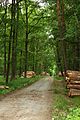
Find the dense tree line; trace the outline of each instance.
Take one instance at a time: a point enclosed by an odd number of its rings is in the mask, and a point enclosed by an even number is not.
[[[59,69],[59,70],[63,72],[64,71],[66,72],[67,69],[78,70],[80,70],[80,43],[79,41],[80,37],[79,32],[80,34],[80,19],[79,15],[80,9],[79,0],[75,1],[75,0],[68,1],[70,0],[57,0],[55,1],[50,0],[46,1],[49,2],[51,9],[54,9],[53,14],[54,18],[53,16],[53,28],[52,33],[54,36],[54,40],[57,42],[55,42],[57,58],[56,61],[57,59],[57,65]]]
[[[48,20],[50,19],[48,15],[47,16],[47,11],[48,5],[46,4],[45,8],[41,6],[38,2],[30,1],[24,0],[26,1],[22,1],[16,0],[18,1],[12,0],[12,4],[7,3],[7,0],[4,5],[2,3],[0,10],[1,19],[0,20],[1,24],[0,26],[1,28],[0,37],[1,35],[0,40],[1,44],[0,45],[2,46],[1,51],[1,56],[2,68],[1,66],[0,71],[6,78],[6,83],[8,83],[9,77],[10,74],[10,80],[16,79],[15,78],[18,73],[21,77],[22,72],[25,71],[25,74],[27,70],[32,70],[36,72],[37,73],[41,73],[41,71],[48,71],[54,64],[54,58],[55,56],[53,52],[54,52],[54,50],[52,46],[49,42],[48,30]],[[26,78],[26,73],[25,76]],[[3,66],[4,64],[4,68]]]
[[[16,75],[22,76],[21,75],[23,71],[32,70],[36,72],[37,73],[41,73],[41,71],[45,71],[49,72],[49,70],[54,68],[54,65],[57,65],[58,70],[62,71],[61,72],[65,71],[65,74],[67,69],[80,70],[80,34],[80,19],[79,15],[80,11],[80,7],[79,0],[75,1],[75,0],[68,1],[70,0],[43,0],[39,3],[38,1],[28,0],[13,0],[10,4],[8,0],[3,0],[5,1],[1,1],[0,6],[0,49],[1,47],[0,56],[0,73],[5,75],[3,76],[6,77],[6,83],[8,83],[9,77],[10,75],[10,80],[11,80],[15,79]],[[26,78],[26,73],[25,76]]]

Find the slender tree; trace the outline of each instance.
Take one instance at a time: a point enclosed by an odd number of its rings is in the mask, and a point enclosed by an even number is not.
[[[22,50],[20,50],[20,64],[19,71],[19,75],[21,78],[22,70]]]
[[[28,4],[26,0],[25,0],[25,4],[26,12],[26,33],[25,46],[25,76],[26,78],[26,73],[28,66]]]
[[[7,2],[6,0],[5,9],[5,15],[4,19],[5,17],[4,24],[4,78],[6,75],[6,24],[7,12]]]
[[[67,67],[66,54],[66,43],[65,38],[66,28],[64,14],[64,0],[62,0],[62,15],[61,19],[62,23],[62,45],[63,53],[63,57],[64,69],[65,75],[66,73]]]
[[[16,30],[15,22],[16,24],[16,17],[15,19],[16,15],[16,11],[15,0],[13,0],[13,11],[12,9],[13,15],[13,31],[12,44],[12,61],[11,66],[12,64],[11,69],[12,67],[11,76],[11,80],[14,79],[15,79],[15,69],[16,67],[15,64],[16,66],[15,61],[16,63],[15,58],[15,53],[16,55],[15,50],[15,43],[16,33],[15,28]]]
[[[61,48],[61,52],[62,56],[61,54],[61,60],[58,60],[62,62],[61,63],[65,72],[66,75],[67,64],[66,66],[66,48],[64,39],[65,27],[64,13],[64,5],[63,0],[62,1],[62,8],[61,10],[61,5],[60,0],[57,0],[57,10],[58,24],[58,29],[59,33],[58,31],[59,35],[60,43],[59,43]],[[62,14],[62,15],[61,16],[61,14]]]
[[[10,70],[10,60],[11,50],[11,46],[13,35],[13,21],[14,11],[13,13],[14,7],[14,0],[12,0],[11,13],[11,22],[10,35],[9,42],[8,55],[8,61],[7,66],[6,79],[6,85],[8,82]]]
[[[15,37],[16,35],[15,39],[16,39],[15,43],[16,41],[15,46],[15,73],[16,75],[17,67],[17,54],[18,42],[18,38],[19,28],[18,30],[19,26],[19,0],[17,0],[16,9],[17,13],[16,18],[17,16],[16,21],[16,29],[15,27],[16,31],[15,29],[16,34]]]

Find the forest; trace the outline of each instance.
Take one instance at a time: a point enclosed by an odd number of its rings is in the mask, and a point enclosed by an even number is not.
[[[41,112],[44,105],[44,110],[46,109],[45,104],[49,105],[51,95],[53,94],[52,101],[53,101],[52,110],[52,120],[80,120],[80,98],[79,100],[80,92],[80,0],[0,0],[0,94],[6,94],[17,89],[24,88],[22,93],[18,93],[18,96],[16,91],[12,95],[14,96],[5,98],[9,102],[1,101],[1,95],[0,96],[0,106],[2,107],[0,113],[0,120],[2,120],[2,115],[5,120],[9,120],[15,118],[17,120],[17,116],[12,113],[14,117],[6,119],[12,114],[9,114],[10,111],[6,105],[8,103],[12,105],[10,109],[14,110],[13,106],[19,105],[24,105],[24,111],[28,102],[28,99],[33,101],[37,101],[37,104],[32,104],[32,108],[28,108],[28,109],[39,112],[37,110],[33,110],[33,106],[37,108],[43,103],[41,110]],[[27,90],[26,86],[33,85],[34,81],[36,83],[35,88],[30,89],[31,91]],[[27,79],[26,73],[30,72],[34,76]],[[50,87],[51,83],[53,86],[52,90]],[[4,109],[6,114],[2,113],[4,107]],[[18,108],[21,106],[18,106],[16,113],[19,111]],[[39,113],[38,117],[43,117]],[[40,105],[39,100],[42,100]],[[44,116],[46,113],[43,112]],[[22,106],[20,108],[22,111]],[[41,118],[40,120],[45,120]],[[47,117],[49,117],[50,113],[49,114]],[[34,115],[33,118],[35,120]],[[32,115],[32,113],[29,114]],[[52,83],[53,80],[53,85]],[[29,120],[30,116],[28,119]],[[19,119],[22,120],[24,119]]]
[[[30,70],[34,71],[38,74],[44,71],[50,72],[54,70],[55,72],[60,71],[62,72],[68,70],[80,70],[80,40],[79,42],[80,36],[80,17],[79,15],[80,11],[80,7],[79,0],[75,1],[75,0],[45,0],[38,1],[40,0],[14,0],[10,1],[6,0],[1,0],[0,5],[0,57],[0,74],[7,78],[6,79],[6,83],[8,83],[9,75],[11,76],[10,79],[15,79],[16,75],[22,76],[21,75],[24,70],[25,72]]]

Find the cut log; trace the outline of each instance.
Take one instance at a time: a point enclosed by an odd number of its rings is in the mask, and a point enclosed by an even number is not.
[[[67,84],[70,83],[79,83],[80,81],[80,76],[77,76],[76,79],[72,79],[68,77],[66,77],[66,80]]]
[[[63,72],[63,76],[62,75],[62,74],[59,70],[58,76],[61,77],[66,76],[65,75],[65,72]]]
[[[71,79],[72,80],[80,80],[80,71],[72,71],[68,70],[67,73],[67,77]]]
[[[80,90],[80,85],[76,84],[78,85],[73,84],[69,84],[68,83],[67,88],[78,89]]]
[[[0,86],[0,89],[5,89],[5,86]]]
[[[77,77],[71,77],[68,79],[76,81],[80,81],[80,76],[75,76]]]
[[[80,85],[80,81],[76,81],[70,80],[70,84],[75,84],[76,86],[76,84]]]
[[[41,75],[44,76],[49,76],[49,73],[45,72],[42,72]]]
[[[36,75],[37,74],[33,71],[26,71],[26,77],[29,78],[30,78]],[[25,76],[25,72],[23,72],[22,74],[23,78]]]
[[[7,89],[9,89],[9,86],[7,86],[1,85],[0,88],[0,90]]]
[[[68,95],[69,97],[72,96],[70,97],[75,96],[80,96],[80,90],[74,89],[70,89]]]

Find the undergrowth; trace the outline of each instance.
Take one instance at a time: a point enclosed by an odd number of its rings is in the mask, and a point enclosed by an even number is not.
[[[80,120],[80,97],[79,96],[75,96],[71,98],[67,96],[67,90],[65,84],[66,86],[66,84],[63,78],[62,79],[60,78],[59,80],[59,77],[55,77],[54,83],[53,86],[53,109],[52,116],[52,120]]]
[[[43,77],[40,76],[34,76],[36,77],[28,78],[19,78],[19,77],[16,79],[12,81],[9,81],[8,85],[9,87],[9,89],[4,89],[0,90],[0,94],[4,94],[8,93],[17,89],[23,88],[25,86],[31,85],[33,83],[37,81],[41,78]],[[5,80],[3,76],[0,76],[0,85],[5,85]]]

